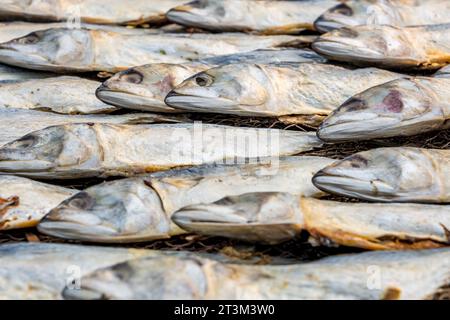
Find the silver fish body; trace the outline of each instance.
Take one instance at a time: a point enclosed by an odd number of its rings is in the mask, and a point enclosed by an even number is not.
[[[99,71],[118,72],[139,65],[151,63],[183,63],[202,58],[226,54],[250,51],[257,49],[296,45],[298,41],[294,36],[256,36],[241,34],[222,34],[218,35],[198,34],[124,34],[99,30],[58,28],[34,32],[26,36],[0,44],[0,62],[25,68],[57,72],[76,72]]]
[[[41,79],[49,77],[56,76],[54,74],[45,72],[41,72],[20,68],[10,66],[2,64],[0,64],[0,84],[2,83],[9,82],[25,80],[34,79]]]
[[[313,133],[273,129],[241,128],[217,125],[197,124],[116,125],[99,123],[91,124],[70,124],[50,127],[28,134],[17,140],[8,143],[0,148],[0,172],[9,173],[32,177],[65,179],[100,176],[126,176],[178,167],[196,165],[204,163],[232,163],[254,158],[294,155],[318,147],[322,144]]]
[[[253,1],[239,0],[203,0],[199,1],[193,1],[174,8],[168,11],[167,16],[170,21],[183,25],[201,28],[216,31],[243,31],[245,32],[254,31],[266,34],[290,34],[297,33],[306,29],[310,31],[314,29],[313,23],[324,11],[334,6],[337,2],[333,0],[305,1],[267,1],[257,0]]]
[[[84,114],[107,113],[117,110],[118,108],[104,103],[96,98],[95,93],[96,88],[99,86],[99,82],[72,76],[62,76],[42,79],[34,79],[5,83],[0,83],[0,107],[6,108],[43,110],[66,114]]]
[[[132,68],[118,73],[103,83],[98,89],[96,93],[98,98],[106,103],[126,108],[139,110],[159,112],[179,112],[181,111],[165,105],[164,100],[168,93],[184,80],[195,74],[215,66],[220,65],[239,63],[289,63],[312,62],[325,62],[325,59],[321,57],[311,50],[303,49],[260,49],[260,50],[228,55],[219,56],[200,60],[189,63],[178,64],[158,63],[145,65]]]
[[[450,65],[447,66],[440,69],[435,73],[434,77],[443,78],[450,78]]]
[[[450,79],[416,77],[399,79],[371,88],[356,95],[348,100],[323,121],[318,130],[318,135],[322,140],[330,142],[364,140],[401,136],[409,136],[430,131],[450,128]]]
[[[221,113],[248,116],[262,116],[269,117],[289,115],[306,115],[313,116],[318,115],[324,117],[350,97],[355,94],[376,85],[401,77],[400,74],[378,69],[370,68],[353,70],[331,65],[302,63],[294,65],[233,64],[213,68],[195,75],[185,80],[168,94],[164,102],[170,106],[187,111]]]
[[[235,300],[294,299],[359,299],[364,300],[397,299],[405,300],[429,298],[448,283],[450,272],[450,248],[441,248],[432,250],[367,252],[358,254],[338,255],[307,263],[302,263],[284,266],[265,265],[256,266],[225,264],[215,261],[199,258],[166,257],[137,259],[108,268],[96,271],[81,278],[81,290],[63,290],[64,297],[70,299],[215,299]]]
[[[97,269],[110,266],[133,259],[147,256],[151,254],[155,255],[159,252],[148,250],[136,249],[114,248],[61,244],[41,243],[17,243],[0,245],[0,263],[2,267],[0,271],[0,299],[16,299],[20,300],[37,299],[62,299],[61,292],[65,286],[76,288],[79,284],[80,277]]]
[[[396,27],[385,25],[374,25],[358,26],[338,29],[325,34],[320,37],[313,43],[312,48],[320,54],[332,60],[336,60],[365,66],[370,65],[384,68],[434,70],[450,63],[450,23],[436,25],[412,27]]]
[[[363,25],[374,25],[411,26],[428,25],[445,23],[449,22],[450,8],[450,3],[445,0],[416,0],[412,1],[398,0],[353,0],[338,4],[324,13],[314,22],[315,29],[321,32],[327,32],[344,27]]]
[[[103,30],[128,35],[156,34],[166,32],[162,28],[155,29],[133,28],[109,25],[104,25],[81,23],[78,25],[71,25],[66,22],[42,23],[35,23],[19,21],[15,21],[13,22],[0,22],[0,43],[8,42],[14,39],[22,37],[34,32],[50,29],[67,27],[72,28],[79,29],[81,28],[91,30]]]
[[[33,110],[6,108],[0,108],[0,146],[20,138],[34,131],[45,129],[47,127],[75,123],[99,123],[122,124],[139,124],[181,122],[187,122],[186,118],[179,116],[171,115],[164,116],[155,114],[143,113],[115,115],[104,115],[100,114],[82,115],[67,115]]]
[[[2,4],[0,11],[0,18],[34,21],[68,21],[73,24],[79,22],[83,22],[99,24],[131,24],[154,23],[160,23],[166,21],[165,14],[172,7],[183,4],[184,0],[166,0],[162,1],[132,0],[125,1],[117,0],[85,0],[81,1],[77,0],[9,0]]]
[[[332,159],[316,157],[290,157],[278,159],[274,158],[260,163],[233,165],[209,165],[171,171],[155,173],[149,176],[132,178],[109,182],[91,187],[75,195],[52,210],[38,226],[40,232],[58,237],[96,242],[134,242],[168,238],[185,232],[174,224],[170,218],[173,213],[185,206],[213,202],[225,197],[243,194],[251,190],[255,192],[273,192],[277,191],[310,196],[320,196],[321,192],[311,184],[311,178],[321,168],[332,163]]]
[[[294,239],[304,230],[308,231],[315,241],[325,245],[336,244],[373,250],[412,249],[425,249],[448,246],[450,242],[448,231],[450,224],[450,206],[415,204],[346,203],[308,198],[302,198],[297,195],[282,193],[252,193],[239,196],[224,198],[214,203],[194,205],[181,209],[172,216],[172,220],[185,230],[200,234],[229,237],[247,241],[274,244]]]
[[[0,230],[8,230],[12,229],[32,227],[36,226],[43,216],[63,201],[77,193],[77,190],[47,184],[20,177],[4,175],[0,175]]]
[[[380,148],[358,153],[335,163],[318,172],[313,179],[313,184],[323,191],[370,201],[393,202],[445,203],[450,203],[450,184],[448,178],[450,171],[450,150],[443,150],[399,147],[397,148]]]

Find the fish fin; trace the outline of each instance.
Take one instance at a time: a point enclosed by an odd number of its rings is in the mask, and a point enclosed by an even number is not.
[[[284,116],[280,116],[279,115],[278,120],[284,124],[289,125],[302,125],[316,129],[322,122],[325,118],[327,116],[323,115],[286,115]]]
[[[296,34],[302,32],[300,31],[309,30],[314,30],[314,26],[312,24],[308,23],[295,23],[293,24],[289,24],[281,26],[267,28],[262,31],[261,34],[264,35],[271,35],[290,34]]]
[[[399,300],[401,296],[401,289],[393,287],[388,287],[383,294],[381,300]]]
[[[440,224],[444,230],[445,235],[447,240],[447,244],[450,244],[450,231],[444,224],[440,223]]]
[[[4,214],[5,214],[7,210],[11,207],[15,207],[19,205],[19,197],[17,196],[11,196],[11,197],[4,199],[6,198],[0,198],[0,217]]]
[[[319,230],[315,228],[310,228],[306,227],[307,231],[315,238],[320,240],[322,243],[326,244],[329,242],[336,243],[340,245],[355,247],[371,250],[400,250],[423,249],[441,248],[447,244],[429,239],[425,239],[407,238],[403,239],[395,236],[391,236],[387,235],[382,237],[374,238],[363,237],[363,236],[340,230],[329,230],[323,229]]]

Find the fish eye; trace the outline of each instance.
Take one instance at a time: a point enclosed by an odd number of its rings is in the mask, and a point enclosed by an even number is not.
[[[29,44],[34,44],[38,42],[39,41],[39,37],[34,33],[31,34],[18,40],[19,43],[22,44],[28,45]]]
[[[367,167],[368,165],[368,160],[363,157],[364,156],[358,155],[354,155],[348,158],[348,159],[352,168],[358,168]]]
[[[332,13],[343,14],[341,15],[349,16],[353,15],[353,11],[348,5],[344,4],[340,4],[335,7],[335,8],[331,10]]]
[[[195,82],[196,80],[197,85],[202,86],[202,87],[210,85],[212,83],[212,79],[207,75],[206,74],[202,74],[195,77]]]
[[[341,107],[340,109],[349,112],[357,111],[367,109],[367,105],[366,102],[360,99],[356,98],[351,98],[345,102]]]
[[[123,74],[120,78],[125,81],[134,84],[138,84],[142,83],[143,79],[143,75],[140,73],[136,71],[133,70]]]
[[[35,136],[31,135],[26,135],[21,138],[17,140],[16,141],[15,143],[16,147],[24,148],[28,148],[33,146],[36,144],[37,140],[37,139]]]
[[[86,210],[90,209],[94,206],[95,202],[94,200],[88,193],[84,192],[80,192],[70,199],[68,201],[68,206],[73,208],[77,208]]]
[[[208,0],[196,0],[186,4],[189,6],[193,8],[202,9],[206,8],[208,4]]]

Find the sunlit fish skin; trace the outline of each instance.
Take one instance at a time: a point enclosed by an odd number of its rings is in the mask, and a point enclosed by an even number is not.
[[[235,197],[228,197],[211,204],[200,204],[183,208],[172,216],[172,220],[185,230],[199,234],[228,237],[247,241],[274,244],[293,239],[306,229],[316,241],[325,245],[336,244],[373,250],[412,249],[427,249],[450,245],[450,241],[447,228],[450,224],[450,207],[441,205],[407,204],[389,204],[345,203],[307,198],[302,198],[297,195],[282,193],[251,193]]]
[[[310,30],[314,29],[313,22],[326,10],[334,6],[337,2],[333,0],[305,1],[263,1],[257,0],[253,1],[237,0],[197,0],[181,5],[170,10],[167,14],[168,19],[176,23],[183,25],[201,28],[216,31],[242,31],[247,32],[254,31],[266,34],[290,34],[297,33],[306,29]]]
[[[8,230],[12,229],[32,227],[36,226],[43,216],[63,201],[77,193],[78,191],[74,189],[65,188],[43,183],[20,177],[4,175],[0,175],[0,230]]]
[[[183,63],[202,58],[226,54],[251,51],[257,49],[296,45],[298,42],[295,36],[256,36],[241,34],[222,34],[218,35],[202,34],[124,34],[99,30],[57,28],[34,32],[26,36],[9,41],[0,45],[0,62],[25,68],[58,72],[76,72],[99,71],[118,72],[134,66],[152,63]]]
[[[317,157],[288,157],[279,159],[269,159],[261,163],[255,163],[235,165],[214,165],[198,166],[187,169],[173,170],[153,174],[149,176],[132,178],[109,182],[88,188],[62,203],[50,212],[38,226],[40,232],[58,237],[95,242],[134,242],[168,238],[185,232],[175,225],[170,218],[174,212],[186,206],[216,201],[227,196],[234,196],[250,192],[284,192],[314,197],[323,195],[320,191],[312,185],[311,178],[318,170],[332,163],[332,159]]]
[[[150,29],[138,28],[130,28],[121,26],[92,24],[82,23],[78,25],[73,24],[69,24],[66,22],[44,23],[35,23],[19,21],[12,22],[0,22],[0,43],[6,42],[18,38],[25,36],[33,32],[56,28],[64,28],[68,27],[77,29],[82,28],[92,30],[101,30],[115,32],[128,35],[139,34],[152,34],[163,33],[166,29],[154,28]]]
[[[50,127],[28,134],[17,140],[8,143],[0,148],[0,172],[11,173],[32,177],[59,179],[65,179],[87,177],[126,176],[178,167],[196,165],[204,163],[222,163],[239,159],[294,155],[322,145],[314,133],[273,129],[243,128],[216,125],[198,124],[112,125],[114,124],[70,124]]]
[[[373,86],[401,77],[400,74],[378,69],[368,68],[352,70],[332,65],[302,63],[294,65],[235,64],[213,68],[195,75],[185,80],[168,94],[164,102],[170,106],[187,111],[220,113],[247,116],[263,116],[268,117],[292,115],[326,116],[351,96]]]
[[[32,299],[62,299],[61,292],[66,285],[71,284],[76,288],[80,276],[87,274],[97,269],[110,266],[133,259],[159,254],[150,250],[87,246],[83,245],[54,244],[46,243],[16,243],[0,245],[0,263],[2,267],[0,271],[0,299],[17,299],[21,300]]]
[[[184,0],[166,0],[162,1],[132,0],[125,1],[119,0],[45,0],[7,0],[2,3],[0,11],[0,17],[2,20],[7,19],[12,19],[34,21],[74,21],[79,17],[80,21],[89,23],[104,24],[127,24],[160,23],[166,21],[165,14],[172,7],[183,4]]]
[[[322,140],[331,142],[363,140],[401,136],[409,136],[430,131],[450,128],[450,79],[418,77],[412,78],[399,79],[374,87],[354,96],[348,100],[323,121],[318,130],[318,135]]]
[[[314,184],[323,191],[371,201],[394,202],[448,203],[450,202],[450,183],[448,178],[450,173],[450,150],[442,150],[399,147],[397,148],[380,148],[358,153],[331,165],[318,172],[313,179]]]
[[[450,63],[450,24],[435,25],[403,28],[384,25],[372,25],[338,29],[325,34],[320,37],[313,43],[312,48],[320,54],[330,59],[352,63],[358,65],[369,65],[387,68],[432,70],[437,69]]]
[[[63,290],[63,296],[67,299],[223,299],[229,300],[278,299],[318,299],[322,300],[351,299],[363,300],[398,299],[404,300],[429,298],[448,283],[450,272],[450,249],[443,248],[429,250],[368,252],[357,254],[329,257],[313,262],[281,266],[268,265],[256,266],[225,264],[207,259],[174,257],[149,258],[137,259],[93,272],[81,279],[81,290]]]
[[[99,114],[87,115],[66,115],[33,110],[6,108],[0,108],[0,146],[20,138],[34,131],[45,129],[47,127],[67,124],[72,123],[100,123],[123,124],[138,124],[161,123],[175,123],[188,121],[184,117],[172,115],[163,116],[155,114],[143,113],[116,115],[103,115]]]
[[[321,32],[327,32],[344,27],[363,25],[381,25],[404,26],[413,26],[439,24],[449,22],[450,10],[450,3],[445,0],[354,0],[338,4],[321,15],[315,22],[315,28]]]
[[[208,58],[193,62],[180,64],[158,63],[145,65],[136,67],[120,72],[116,74],[105,82],[98,89],[96,93],[98,98],[106,103],[117,106],[132,109],[159,112],[179,112],[181,111],[168,106],[164,102],[166,95],[174,88],[184,80],[195,74],[213,67],[219,65],[250,62],[257,63],[290,63],[313,62],[325,62],[325,59],[309,49],[262,49],[254,51]]]
[[[25,80],[32,79],[41,79],[49,77],[56,76],[54,74],[46,72],[42,72],[14,67],[2,64],[0,64],[0,84],[6,82]]]
[[[0,83],[0,107],[29,109],[49,111],[65,114],[84,114],[107,113],[117,110],[118,108],[104,103],[96,98],[95,91],[99,85],[98,81],[91,80],[70,76],[62,76],[43,79],[35,79],[5,83]]]
[[[450,78],[450,65],[447,66],[437,71],[434,75],[434,77],[441,78]]]

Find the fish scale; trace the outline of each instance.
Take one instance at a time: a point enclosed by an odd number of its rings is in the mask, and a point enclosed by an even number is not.
[[[250,191],[259,192],[280,191],[309,196],[321,196],[320,192],[310,183],[313,174],[334,160],[318,157],[287,157],[279,159],[266,159],[260,163],[254,163],[235,165],[207,165],[155,173],[151,175],[110,182],[89,188],[62,203],[48,214],[38,227],[40,231],[47,234],[64,238],[98,242],[133,242],[167,238],[185,232],[170,221],[170,217],[174,212],[185,206],[216,201],[226,196],[239,195]]]
[[[151,257],[133,260],[108,268],[100,269],[82,278],[80,290],[64,289],[63,296],[68,299],[97,299],[101,297],[108,299],[189,299],[237,300],[256,299],[260,300],[305,299],[323,299],[327,300],[344,299],[380,300],[385,299],[425,299],[447,284],[449,276],[450,251],[447,247],[433,250],[374,252],[365,252],[358,254],[350,254],[324,258],[317,261],[283,266],[265,265],[253,266],[226,264],[199,257],[182,257],[172,256],[156,258]],[[376,273],[383,276],[371,278],[374,267]]]
[[[212,203],[187,206],[174,213],[172,220],[184,230],[202,235],[228,237],[245,241],[273,244],[295,239],[304,231],[308,231],[313,239],[310,242],[326,245],[334,244],[357,247],[369,250],[384,250],[427,249],[447,246],[450,242],[446,231],[450,223],[449,215],[450,207],[445,205],[358,203],[345,203],[299,197],[291,194],[277,193],[250,193],[234,197],[228,197]]]
[[[217,35],[199,34],[126,34],[101,30],[57,28],[37,31],[29,35],[0,44],[0,62],[21,67],[62,73],[69,72],[80,72],[97,71],[118,72],[134,66],[152,63],[182,63],[203,58],[249,51],[265,48],[272,48],[296,45],[297,38],[293,36],[259,36],[240,34],[221,34]]]

